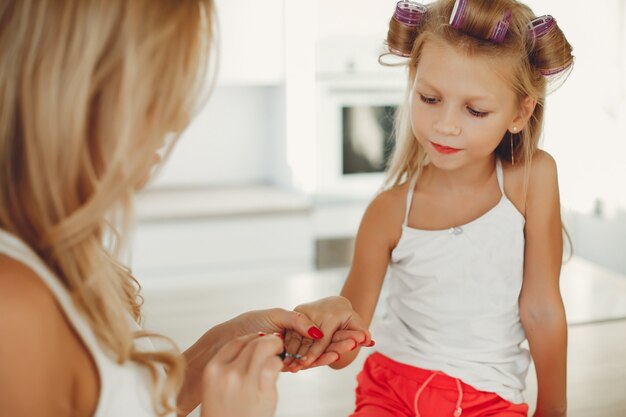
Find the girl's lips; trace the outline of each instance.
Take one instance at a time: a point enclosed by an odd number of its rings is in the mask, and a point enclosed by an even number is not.
[[[441,145],[438,144],[433,142],[430,142],[435,150],[440,153],[445,154],[453,154],[460,151],[461,149],[454,148]]]

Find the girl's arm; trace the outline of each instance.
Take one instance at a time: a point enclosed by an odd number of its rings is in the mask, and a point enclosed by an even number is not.
[[[285,342],[288,351],[305,355],[303,359],[295,362],[286,361],[286,369],[296,371],[314,366],[329,364],[332,368],[342,368],[352,362],[356,356],[359,346],[374,346],[368,330],[389,260],[391,250],[395,245],[391,243],[394,215],[400,218],[398,225],[401,224],[403,214],[401,205],[397,204],[400,187],[380,194],[368,207],[362,220],[356,240],[355,251],[352,267],[342,291],[341,296],[324,299],[317,302],[298,305],[295,310],[307,316],[314,322],[319,324],[324,333],[323,337],[315,341],[294,337],[292,332],[286,333]],[[364,330],[362,336],[353,330]],[[398,226],[398,238],[401,231]]]
[[[360,316],[368,327],[371,323],[389,263],[392,251],[400,237],[405,208],[406,186],[384,192],[374,199],[364,214],[356,239],[354,256],[350,271],[340,294],[346,298],[352,303],[352,307]],[[338,369],[349,365],[357,356],[359,349],[356,349],[329,366]]]
[[[524,279],[520,299],[520,316],[529,344],[532,357],[536,368],[538,387],[537,407],[534,417],[566,416],[566,366],[567,332],[565,313],[559,287],[559,280],[563,249],[562,228],[556,165],[550,154],[541,151],[533,158],[530,175],[526,208]]]
[[[304,359],[295,362],[285,361],[287,369],[293,372],[310,367],[329,364],[332,368],[342,368],[352,362],[358,353],[358,348],[364,346],[368,347],[373,346],[368,328],[372,318],[389,261],[391,252],[400,236],[406,196],[406,185],[383,192],[375,198],[366,210],[357,234],[354,257],[351,269],[340,296],[326,298],[316,302],[299,305],[295,310],[305,315],[320,326],[325,335],[318,340],[312,341],[288,332],[285,338],[285,344],[288,352],[305,355]]]

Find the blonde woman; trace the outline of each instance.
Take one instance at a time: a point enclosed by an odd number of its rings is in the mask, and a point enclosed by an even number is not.
[[[213,10],[211,0],[7,0],[0,3],[0,416],[104,417],[186,415],[202,401],[202,417],[272,416],[276,405],[276,379],[283,366],[277,355],[283,350],[282,332],[290,329],[305,338],[321,340],[328,349],[316,358],[315,365],[326,365],[354,346],[352,340],[341,338],[340,328],[364,344],[370,343],[369,334],[344,298],[345,310],[319,328],[304,315],[280,309],[245,313],[210,330],[186,352],[154,349],[148,336],[157,337],[140,329],[139,285],[129,270],[115,258],[130,219],[133,193],[145,181],[167,133],[181,133],[196,110],[210,54]],[[102,244],[113,239],[114,245]]]

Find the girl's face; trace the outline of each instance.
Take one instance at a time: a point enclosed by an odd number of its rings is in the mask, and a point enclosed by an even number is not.
[[[521,130],[525,122],[518,100],[510,85],[503,77],[507,69],[505,60],[492,60],[479,56],[470,56],[441,41],[435,40],[427,40],[423,47],[421,57],[416,69],[411,96],[411,124],[414,135],[425,149],[431,161],[436,167],[447,170],[454,170],[491,156],[507,130]]]

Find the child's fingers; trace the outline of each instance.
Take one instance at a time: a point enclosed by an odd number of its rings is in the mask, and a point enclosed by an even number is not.
[[[283,345],[285,350],[288,351],[286,346],[290,346],[293,336],[293,331],[291,330],[286,330],[284,334],[283,341]],[[292,363],[292,358],[288,357],[284,357],[286,358],[283,358],[283,369],[285,370],[288,365]]]
[[[298,352],[300,348],[303,338],[297,333],[288,331],[284,342],[284,346],[287,352],[292,354]],[[285,357],[284,362],[283,360],[284,369],[286,369],[295,362],[292,357]]]
[[[308,368],[315,361],[326,351],[328,346],[331,342],[330,338],[326,337],[324,338],[313,342],[309,347],[306,353],[306,358],[301,359],[296,365],[298,366],[292,371],[299,371],[297,370]]]
[[[295,353],[303,358],[299,359],[294,359],[290,366],[289,370],[293,372],[297,372],[298,370],[302,369],[302,365],[305,361],[310,360],[310,350],[311,346],[317,342],[307,338],[302,338],[299,349]]]
[[[339,359],[343,355],[356,349],[360,345],[353,339],[345,339],[331,343],[319,357],[314,357],[310,350],[307,356],[308,360],[300,363],[300,368],[296,369],[296,370],[304,369],[331,364]]]
[[[340,359],[341,355],[336,352],[332,351],[326,351],[319,357],[310,365],[307,367],[309,368],[321,366],[326,366],[331,364],[335,362]]]
[[[348,339],[352,339],[359,345],[363,344],[367,342],[367,335],[363,332],[359,330],[339,330],[334,333],[332,338],[332,342],[336,342]]]
[[[367,338],[362,331],[346,330],[341,330],[334,334],[330,344],[326,347],[325,351],[321,353],[319,357],[315,357],[316,350],[309,349],[306,355],[306,360],[295,363],[291,370],[296,371],[313,367],[327,365],[334,362],[344,355],[358,348],[363,346]],[[365,347],[372,347],[373,340],[371,340]],[[296,368],[295,365],[301,365]]]
[[[345,339],[335,342],[333,342],[327,347],[326,352],[332,351],[338,353],[339,355],[343,355],[356,349],[360,346],[354,339]]]

